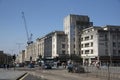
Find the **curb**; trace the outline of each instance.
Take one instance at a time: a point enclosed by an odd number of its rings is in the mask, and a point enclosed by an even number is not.
[[[16,79],[17,80],[22,80],[22,78],[28,74],[27,72],[25,73]]]

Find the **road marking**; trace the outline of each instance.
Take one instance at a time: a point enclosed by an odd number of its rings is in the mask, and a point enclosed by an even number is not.
[[[22,77],[18,80],[23,80],[28,74],[29,73],[26,74]]]

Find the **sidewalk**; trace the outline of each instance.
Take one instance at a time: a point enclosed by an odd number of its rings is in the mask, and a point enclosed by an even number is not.
[[[27,72],[23,71],[16,71],[9,69],[11,70],[8,70],[0,69],[0,80],[4,80],[2,79],[7,80],[16,80],[22,76]]]

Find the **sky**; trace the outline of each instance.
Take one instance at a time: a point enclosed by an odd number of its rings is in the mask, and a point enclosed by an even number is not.
[[[47,34],[53,31],[58,30],[62,31],[63,29],[63,18],[70,14],[84,15],[88,15],[90,17],[90,21],[96,26],[115,25],[120,25],[120,0],[0,0],[0,50],[2,50],[6,53],[13,54],[18,54],[19,50],[20,51],[26,47],[27,37],[23,20],[21,12],[23,11],[25,16],[29,35],[32,33],[33,35],[32,40],[35,42],[36,39],[42,37]]]

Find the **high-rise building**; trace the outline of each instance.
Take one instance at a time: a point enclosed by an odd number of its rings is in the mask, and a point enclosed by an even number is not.
[[[81,36],[79,35],[81,35],[81,31],[84,29],[89,27],[93,25],[92,21],[91,23],[88,16],[82,15],[77,15],[72,14],[68,15],[68,16],[64,18],[64,31],[66,35],[67,33],[68,43],[68,54],[76,54],[80,55],[81,49],[80,51],[81,47],[81,42],[80,44],[81,40]]]

